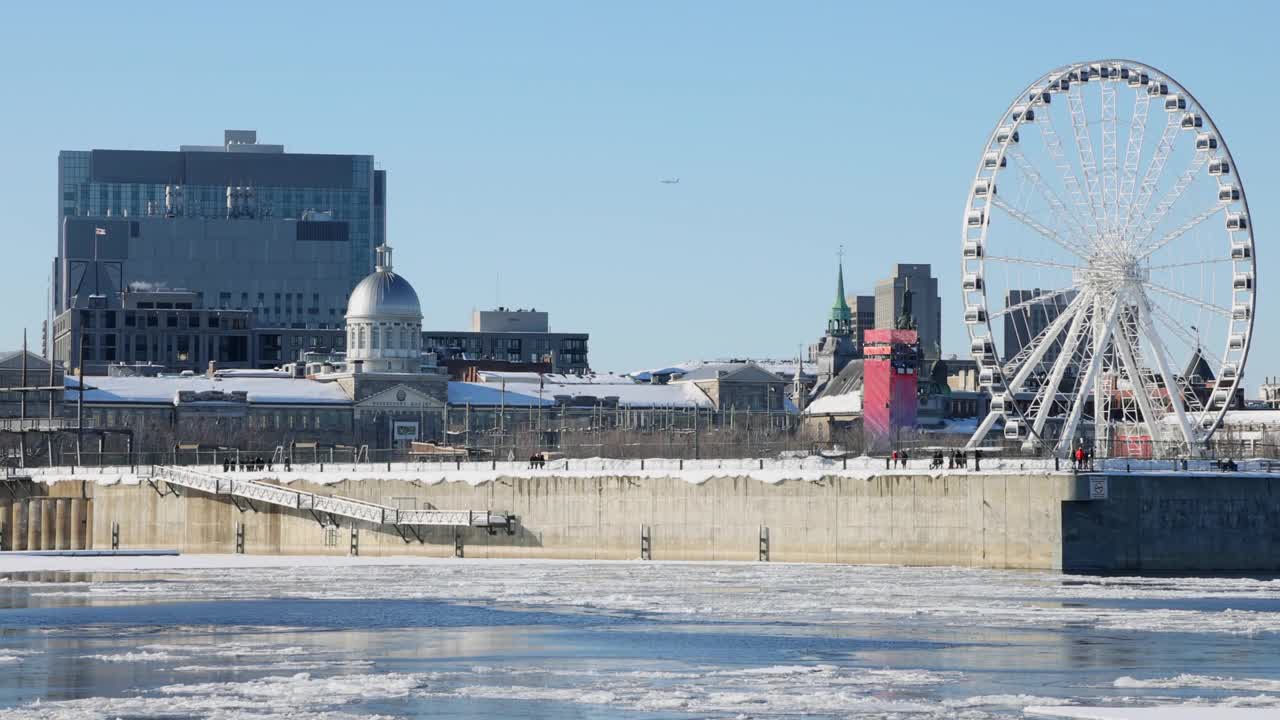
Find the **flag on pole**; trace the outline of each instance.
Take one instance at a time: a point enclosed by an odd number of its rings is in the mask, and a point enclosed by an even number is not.
[[[106,236],[107,232],[105,228],[97,227],[95,230],[95,236]]]

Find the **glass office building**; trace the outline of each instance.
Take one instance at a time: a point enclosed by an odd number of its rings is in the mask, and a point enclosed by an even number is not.
[[[347,293],[373,269],[373,248],[385,242],[385,172],[376,169],[373,156],[285,153],[283,146],[258,144],[255,131],[227,131],[222,146],[183,146],[177,151],[98,150],[60,152],[58,171],[59,240],[53,291],[53,313],[86,304],[92,294],[110,295],[140,283],[150,286],[180,278],[210,306],[255,310],[281,296],[316,299],[319,306],[344,302]],[[284,263],[307,265],[313,262],[325,264],[328,285],[299,287],[296,273],[285,272]],[[318,324],[306,318],[261,318],[266,323],[289,327]],[[270,254],[252,255],[252,248],[266,247],[264,237],[275,241]],[[262,275],[251,288],[242,280],[246,272]],[[326,323],[340,308],[318,307]],[[192,276],[190,259],[199,257],[199,275]],[[341,280],[332,276],[335,263],[345,268]],[[271,278],[292,276],[292,284]]]

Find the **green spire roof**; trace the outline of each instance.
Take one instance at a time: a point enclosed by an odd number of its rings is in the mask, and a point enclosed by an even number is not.
[[[831,320],[835,321],[852,322],[852,313],[845,296],[843,277],[842,260],[839,265],[838,275],[837,292],[836,300],[832,307],[831,314]]]

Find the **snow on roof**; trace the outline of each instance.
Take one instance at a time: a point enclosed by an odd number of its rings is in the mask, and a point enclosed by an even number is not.
[[[505,392],[498,383],[479,383],[451,381],[448,385],[448,401],[450,405],[505,406],[522,406],[553,405],[554,401],[549,397],[540,401],[535,387],[532,394],[524,383],[507,385]]]
[[[674,366],[649,370],[634,371],[626,374],[626,376],[640,382],[650,382],[654,376],[660,376],[664,375],[671,376],[677,376],[682,375],[687,372],[686,368]]]
[[[686,379],[691,379],[689,375],[708,367],[726,370],[736,369],[749,365],[754,365],[783,379],[793,379],[798,365],[797,360],[763,359],[758,360],[748,359],[721,359],[709,361],[703,360],[687,361],[661,368],[634,371],[626,375],[646,383],[655,375],[684,375]],[[700,374],[697,379],[709,379],[715,376],[712,371],[710,374]],[[816,374],[811,366],[804,371],[804,375],[811,376]]]
[[[582,375],[558,373],[550,373],[542,374],[529,372],[492,371],[482,370],[477,373],[483,383],[529,383],[538,384],[539,382],[561,384],[605,384],[609,385],[620,384],[628,385],[635,384],[635,380],[630,376],[607,373],[590,373]]]
[[[564,374],[550,374],[544,375],[544,380],[549,383],[554,382],[558,384],[584,384],[607,385],[632,385],[636,384],[635,380],[628,376],[611,373],[589,373],[584,375]]]
[[[292,374],[286,371],[277,369],[222,369],[215,372],[216,377],[262,377],[285,378],[293,378]]]
[[[842,394],[824,396],[815,400],[805,408],[804,414],[809,415],[844,414],[862,414],[862,392],[859,390]]]
[[[86,378],[85,403],[170,404],[176,402],[179,391],[221,391],[226,392],[245,391],[249,403],[286,404],[351,404],[350,400],[340,386],[335,383],[285,377],[243,377],[235,376],[212,379],[202,375],[188,376],[167,375],[155,377],[126,377],[94,376]],[[76,377],[67,377],[66,387],[73,390],[79,386]]]
[[[528,372],[480,370],[476,373],[482,382],[500,383],[504,381],[507,383],[538,383],[540,374],[535,372]]]
[[[693,382],[713,380],[726,376],[734,375],[749,368],[759,371],[755,374],[763,373],[770,375],[777,381],[784,382],[783,378],[776,376],[752,362],[728,362],[724,363],[707,363],[689,371],[674,380]]]
[[[449,403],[456,405],[466,404],[490,406],[506,405],[519,406],[554,405],[559,397],[567,397],[583,402],[591,398],[604,402],[608,398],[616,398],[619,405],[630,407],[712,407],[711,401],[701,390],[689,384],[667,385],[639,384],[629,381],[615,384],[573,382],[563,383],[545,382],[539,394],[538,387],[520,383],[507,385],[504,393],[501,388],[493,383],[477,383],[451,382],[449,388]]]

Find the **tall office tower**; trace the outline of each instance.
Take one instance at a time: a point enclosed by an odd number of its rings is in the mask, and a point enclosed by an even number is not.
[[[903,329],[904,314],[910,314],[909,322],[918,333],[918,341],[926,373],[941,356],[941,302],[938,292],[937,280],[931,276],[931,266],[927,264],[911,264],[896,263],[890,276],[875,284],[875,325],[877,329]],[[910,313],[904,313],[904,297],[907,292],[911,293]]]
[[[371,156],[287,153],[281,145],[258,144],[255,131],[227,130],[221,146],[183,146],[177,151],[117,150],[61,151],[58,160],[58,238],[52,285],[52,315],[74,308],[120,307],[120,293],[132,290],[189,290],[200,307],[252,311],[258,327],[340,329],[348,295],[354,286],[373,270],[373,249],[386,241],[386,178]]]

